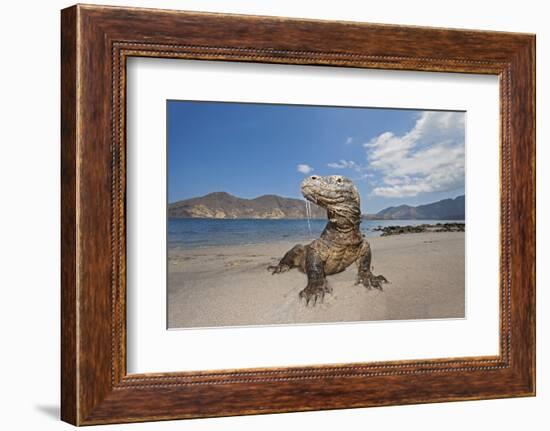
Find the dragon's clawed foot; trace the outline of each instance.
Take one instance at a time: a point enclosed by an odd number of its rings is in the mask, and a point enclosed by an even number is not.
[[[275,265],[271,265],[266,268],[268,269],[266,270],[271,271],[272,275],[275,274],[277,274],[289,271],[292,268],[288,265],[279,263],[280,264]]]
[[[359,275],[356,284],[361,284],[369,290],[373,288],[380,290],[383,290],[382,284],[389,283],[387,279],[382,275],[374,275],[370,271],[366,273]]]
[[[326,293],[332,293],[332,289],[325,280],[317,282],[310,282],[299,294],[299,298],[304,300],[307,307],[311,303],[312,306],[314,306],[319,302],[323,302]]]

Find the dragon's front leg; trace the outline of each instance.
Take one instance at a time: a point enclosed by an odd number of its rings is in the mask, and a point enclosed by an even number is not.
[[[358,272],[356,284],[361,284],[368,289],[375,288],[383,291],[382,284],[384,283],[388,283],[388,280],[382,275],[374,275],[371,270],[371,266],[372,254],[371,250],[370,245],[365,238],[361,252],[361,253],[358,259]]]
[[[308,280],[307,286],[299,293],[300,299],[304,299],[306,303],[306,307],[311,302],[314,307],[318,301],[323,302],[326,293],[332,293],[332,289],[328,285],[325,274],[324,263],[316,251],[309,247],[306,247],[305,264],[305,270]]]
[[[293,268],[298,267],[302,269],[304,268],[305,252],[305,248],[302,244],[298,244],[288,251],[280,261],[277,265],[271,265],[267,267],[267,270],[272,272],[272,274],[276,274],[288,271]]]

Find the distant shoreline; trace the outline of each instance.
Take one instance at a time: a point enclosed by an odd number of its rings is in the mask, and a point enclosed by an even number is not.
[[[168,233],[167,240],[169,249],[188,249],[209,246],[245,245],[250,244],[269,244],[283,240],[298,243],[307,243],[319,237],[327,224],[327,219],[295,219],[221,219],[199,218],[170,218],[167,224]],[[434,220],[382,220],[378,221],[362,220],[360,227],[362,233],[368,238],[400,233],[440,232],[465,231],[465,224],[463,220],[446,221]],[[447,229],[447,225],[453,225]]]

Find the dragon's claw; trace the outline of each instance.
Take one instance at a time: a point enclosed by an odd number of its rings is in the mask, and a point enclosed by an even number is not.
[[[357,280],[355,284],[361,284],[369,290],[373,288],[379,290],[383,290],[382,284],[389,283],[389,281],[382,275],[374,275],[370,271],[365,274],[359,275]]]
[[[271,271],[272,275],[281,273],[289,271],[291,268],[290,266],[283,264],[280,264],[276,265],[271,265],[266,268],[268,269],[266,270]]]
[[[325,282],[323,283],[318,283],[308,284],[299,294],[299,298],[305,301],[305,305],[307,306],[311,303],[312,306],[316,306],[317,302],[324,303],[325,294],[332,293],[332,288]]]

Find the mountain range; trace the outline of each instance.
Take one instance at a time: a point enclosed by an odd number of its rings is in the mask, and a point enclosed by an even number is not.
[[[367,220],[412,220],[416,219],[451,220],[465,220],[465,196],[461,195],[453,199],[445,199],[433,203],[416,206],[402,205],[394,207],[390,207],[382,210],[375,214],[368,214],[364,216]]]
[[[178,201],[168,205],[168,217],[173,218],[202,218],[235,219],[243,218],[252,219],[295,219],[306,218],[305,200],[281,197],[276,195],[265,195],[252,199],[246,199],[237,197],[225,192],[214,192],[204,196]],[[326,218],[326,211],[311,203],[312,218]]]
[[[306,218],[305,200],[283,197],[275,195],[265,195],[252,199],[246,199],[237,197],[225,192],[215,192],[203,196],[177,201],[168,205],[168,217],[173,218],[205,218],[228,219],[295,219]],[[446,199],[429,204],[416,206],[403,205],[395,207],[389,207],[375,214],[367,214],[362,217],[371,220],[424,219],[445,220],[461,220],[465,218],[465,195],[452,199]],[[311,203],[311,218],[326,218],[326,210]]]

